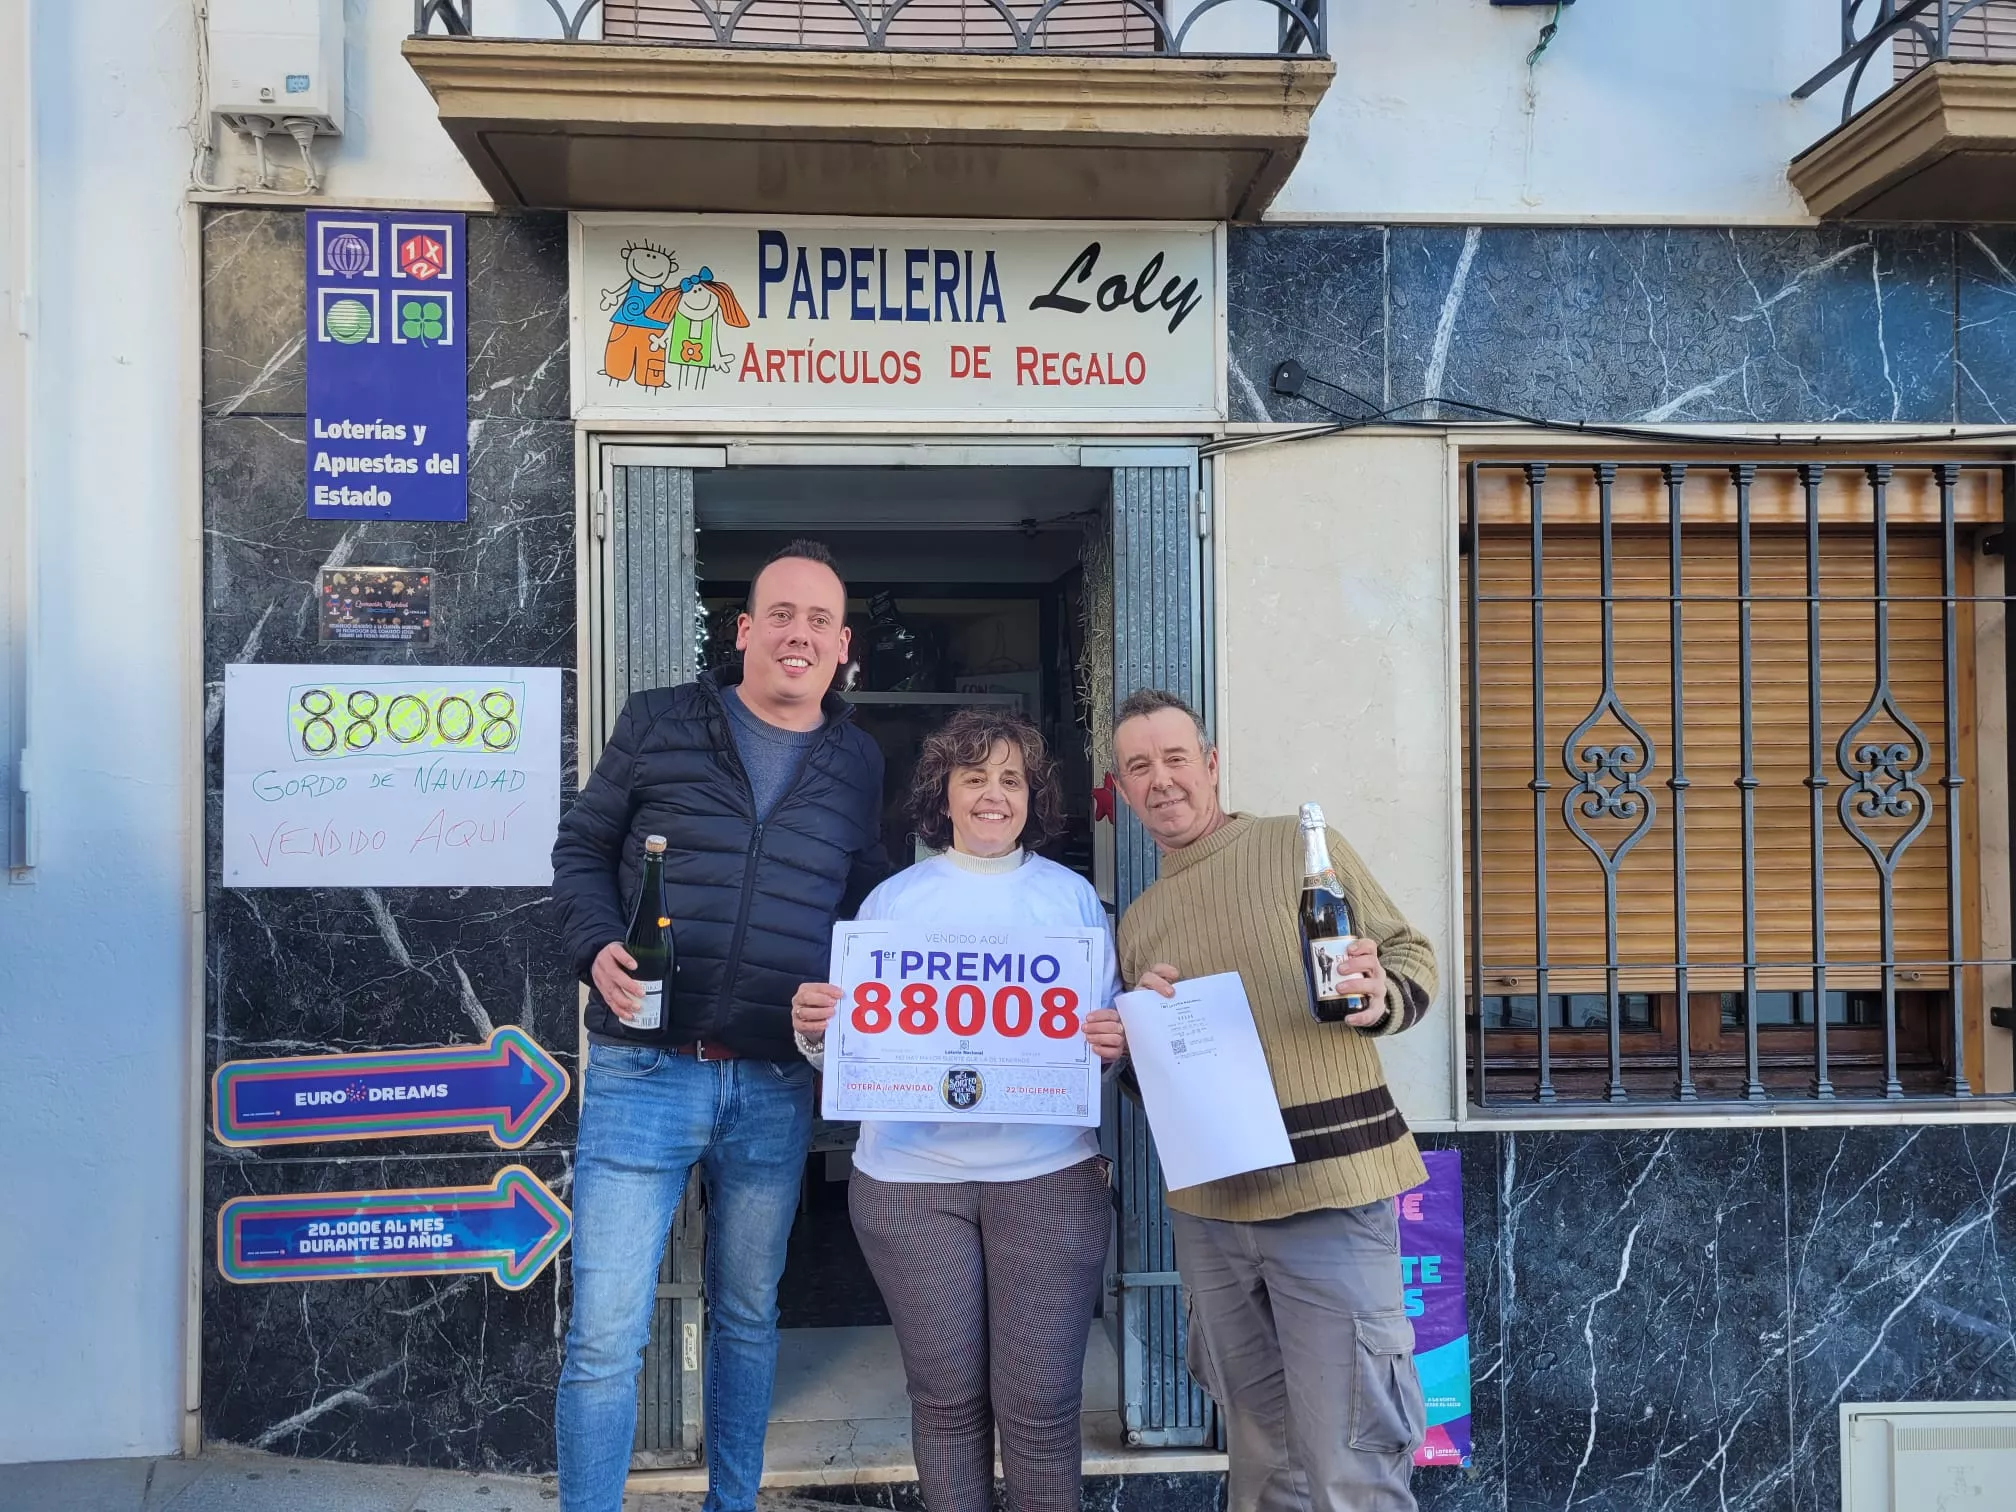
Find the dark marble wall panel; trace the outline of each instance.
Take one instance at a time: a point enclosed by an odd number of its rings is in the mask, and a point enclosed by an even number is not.
[[[1968,228],[1957,233],[1958,312],[1957,353],[1959,417],[1963,423],[2016,425],[2016,233],[2007,228]]]
[[[1956,316],[1978,321],[1959,346],[1982,366],[1979,388],[2009,394],[2016,329],[2016,286],[1982,249],[2012,244],[1943,229],[1277,227],[1231,231],[1228,258],[1233,418],[1314,421],[1326,418],[1315,406],[1261,392],[1274,365],[1287,356],[1383,408],[1432,395],[1548,419],[1658,423],[1930,423],[1990,417],[1978,393],[1972,409],[1955,399],[1969,387],[1956,362]],[[1339,394],[1311,391],[1350,414],[1362,412]],[[1402,418],[1437,418],[1434,409],[1415,407]],[[1450,406],[1448,418],[1481,418]]]
[[[468,341],[470,403],[472,418],[564,419],[570,414],[567,283],[567,226],[562,215],[520,218],[472,217],[468,223],[471,314]]]
[[[215,210],[205,218],[203,235],[203,402],[206,415],[257,414],[301,415],[305,407],[305,220],[303,214],[250,208]]]
[[[1765,1509],[1785,1506],[1790,1472],[1784,1289],[1785,1222],[1783,1144],[1776,1131],[1689,1130],[1664,1133],[1564,1133],[1504,1135],[1500,1251],[1504,1290],[1505,1506],[1509,1512],[1563,1508]]]
[[[304,505],[302,222],[298,212],[229,210],[206,221],[205,636],[211,877],[218,875],[224,666],[236,661],[523,665],[563,667],[562,763],[574,762],[575,551],[574,457],[566,378],[564,220],[471,217],[470,509],[467,523],[307,520]],[[522,1294],[477,1277],[243,1287],[205,1279],[205,1432],[216,1438],[303,1454],[472,1468],[549,1469],[565,1280],[564,1258]],[[577,995],[545,893],[532,889],[227,890],[212,884],[206,957],[210,1064],[226,1059],[480,1041],[501,1024],[522,1025],[573,1069]],[[570,1098],[526,1149],[506,1154],[473,1137],[208,1152],[205,1197],[211,1210],[233,1194],[482,1183],[516,1159],[565,1195],[575,1119]],[[431,567],[436,631],[430,647],[320,645],[316,639],[316,571],[351,563]]]
[[[2016,1128],[2007,1125],[1843,1130],[1799,1129],[1787,1131],[1794,1455],[1798,1512],[1833,1512],[1839,1502],[1839,1407],[1842,1402],[2016,1399]]]
[[[555,1262],[522,1291],[508,1292],[485,1277],[400,1278],[338,1283],[236,1286],[207,1270],[203,1287],[205,1436],[285,1454],[378,1463],[451,1466],[477,1470],[541,1472],[555,1463],[551,1403],[559,1361],[567,1268]],[[231,1197],[305,1191],[342,1191],[488,1183],[506,1160],[493,1156],[251,1158],[214,1160],[206,1187],[206,1225],[214,1232],[216,1208]],[[514,1157],[566,1200],[569,1186],[569,1159],[564,1151],[520,1152]]]
[[[1273,367],[1287,357],[1302,360],[1308,369],[1382,407],[1386,401],[1387,367],[1385,298],[1387,230],[1377,227],[1263,227],[1232,232],[1227,251],[1227,291],[1230,362],[1230,413],[1234,420],[1305,420],[1325,417],[1311,406],[1273,394],[1269,386]],[[1355,414],[1357,408],[1341,394],[1312,388],[1314,396]]]
[[[1393,389],[1402,400],[1430,393],[1551,418],[1653,421],[1922,422],[1950,419],[1953,409],[1951,238],[1945,231],[1580,229],[1395,230],[1392,261]]]

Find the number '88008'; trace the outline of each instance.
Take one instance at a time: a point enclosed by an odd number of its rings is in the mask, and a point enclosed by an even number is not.
[[[1082,1032],[1079,995],[1071,988],[1056,986],[1044,989],[1039,1000],[1025,987],[1011,984],[998,987],[990,1000],[982,988],[966,982],[950,988],[941,999],[937,988],[929,982],[909,982],[897,996],[888,983],[870,980],[855,988],[849,1022],[856,1033],[877,1035],[894,1028],[913,1036],[930,1035],[942,1025],[961,1038],[976,1034],[991,1022],[996,1033],[1005,1038],[1025,1037],[1033,1027],[1044,1037],[1060,1040],[1073,1038]]]
[[[297,690],[290,724],[297,754],[310,760],[362,755],[448,750],[504,754],[517,749],[521,731],[520,701],[515,689],[472,687],[457,689],[389,689],[313,687]]]

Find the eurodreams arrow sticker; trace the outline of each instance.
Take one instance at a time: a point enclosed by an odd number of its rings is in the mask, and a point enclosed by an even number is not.
[[[515,1149],[526,1144],[569,1092],[570,1077],[548,1052],[521,1029],[508,1026],[495,1031],[486,1045],[233,1062],[219,1066],[213,1078],[213,1130],[222,1144],[247,1146],[415,1135],[486,1133],[500,1148]]]
[[[571,1213],[531,1171],[517,1164],[505,1168],[488,1187],[435,1188],[385,1192],[314,1193],[230,1199],[218,1215],[218,1267],[225,1280],[242,1284],[448,1274],[490,1274],[504,1289],[522,1290],[549,1264],[571,1235]]]

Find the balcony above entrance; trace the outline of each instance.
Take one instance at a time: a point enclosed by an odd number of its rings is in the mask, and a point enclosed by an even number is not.
[[[550,0],[546,37],[492,35],[476,26],[501,8],[454,0],[415,0],[415,32],[403,51],[436,100],[442,124],[501,205],[562,209],[1070,219],[1255,220],[1285,182],[1306,141],[1310,116],[1330,81],[1324,0],[581,0]],[[510,9],[521,17],[538,9],[522,0]]]
[[[2016,222],[2016,10],[2016,0],[1842,0],[1842,54],[1794,93],[1806,99],[1845,73],[1847,80],[1841,125],[1793,160],[1788,174],[1813,213],[1824,218],[1872,221]]]

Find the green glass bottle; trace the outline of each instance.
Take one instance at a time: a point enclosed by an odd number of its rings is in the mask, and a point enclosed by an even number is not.
[[[663,1023],[663,989],[672,976],[674,961],[673,937],[664,894],[663,859],[667,841],[660,835],[647,836],[640,889],[624,944],[636,964],[629,973],[644,989],[644,1002],[638,1015],[626,1025],[635,1030],[657,1030]]]

